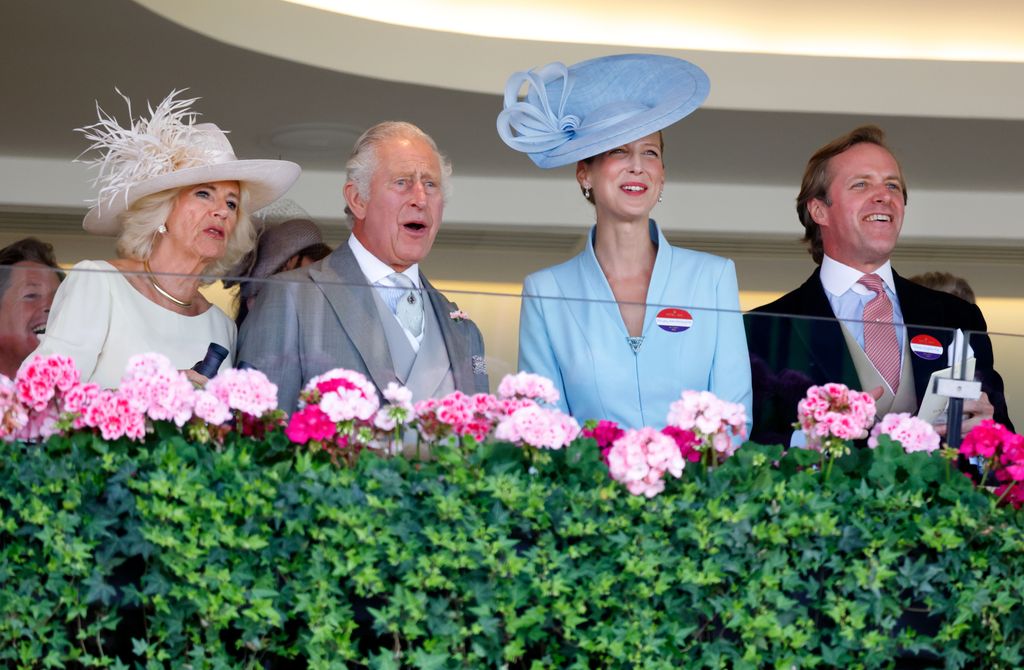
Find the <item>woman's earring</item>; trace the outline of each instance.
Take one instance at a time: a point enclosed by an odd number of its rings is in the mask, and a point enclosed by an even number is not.
[[[658,203],[664,202],[663,201],[663,191],[659,192],[658,201],[657,199]]]
[[[583,193],[585,198],[589,200],[591,196],[591,189],[589,186],[585,186],[584,189]]]
[[[158,228],[158,233],[162,234],[162,235],[167,233],[167,228],[165,224],[161,224]]]

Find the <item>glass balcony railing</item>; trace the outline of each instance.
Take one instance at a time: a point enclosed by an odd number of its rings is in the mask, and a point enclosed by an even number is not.
[[[610,418],[629,425],[664,426],[666,407],[685,389],[707,390],[749,408],[753,440],[790,443],[797,404],[810,386],[833,382],[878,393],[879,414],[906,410],[937,424],[960,423],[966,428],[989,414],[1007,424],[1024,412],[1024,336],[1013,333],[987,333],[911,324],[897,324],[899,381],[894,385],[883,378],[857,341],[866,324],[805,316],[717,310],[698,304],[648,305],[594,301],[562,295],[522,296],[518,293],[467,290],[463,285],[437,283],[443,294],[425,289],[412,293],[426,308],[421,313],[421,334],[414,336],[392,313],[385,288],[341,281],[335,272],[305,272],[254,282],[211,279],[197,298],[187,276],[121,272],[106,263],[95,263],[59,272],[38,266],[0,267],[0,371],[11,377],[22,360],[36,350],[73,356],[86,377],[108,386],[116,385],[120,369],[132,353],[157,351],[184,369],[203,359],[212,341],[228,349],[223,365],[248,364],[264,371],[279,387],[281,407],[291,410],[303,382],[334,367],[349,367],[366,373],[381,390],[391,380],[411,387],[421,397],[457,389],[469,392],[495,389],[504,375],[524,369],[551,377],[562,395],[563,407],[579,420]],[[241,308],[247,313],[237,334],[234,321]]]

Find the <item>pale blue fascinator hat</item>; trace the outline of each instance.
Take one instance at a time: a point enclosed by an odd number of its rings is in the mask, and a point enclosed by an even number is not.
[[[663,129],[688,115],[701,105],[709,93],[710,83],[704,71],[690,62],[675,57],[647,54],[623,54],[592,59],[567,67],[559,61],[530,71],[513,73],[508,79],[504,95],[504,109],[497,117],[497,130],[502,140],[513,149],[527,154],[541,168],[551,168],[571,164],[636,140]],[[518,98],[524,83],[527,87],[525,99]]]

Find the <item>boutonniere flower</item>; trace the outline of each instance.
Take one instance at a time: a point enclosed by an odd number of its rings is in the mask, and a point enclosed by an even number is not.
[[[455,310],[450,312],[448,317],[453,321],[457,322],[467,320],[469,317],[467,313],[460,309]]]

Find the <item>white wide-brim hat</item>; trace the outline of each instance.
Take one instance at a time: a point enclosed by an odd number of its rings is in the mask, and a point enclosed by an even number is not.
[[[504,110],[496,117],[499,137],[511,148],[527,154],[541,168],[551,168],[571,164],[637,140],[664,129],[697,109],[709,95],[710,81],[702,69],[684,59],[652,54],[622,54],[591,59],[568,67],[558,62],[529,71],[513,73],[508,79],[504,96]],[[528,87],[522,99],[518,94],[525,83]]]
[[[103,155],[89,162],[101,170],[94,183],[101,187],[95,204],[84,217],[83,229],[96,234],[118,234],[121,228],[119,217],[131,204],[142,198],[165,190],[220,181],[239,181],[249,195],[244,205],[250,213],[270,204],[285,194],[301,174],[301,166],[289,161],[264,159],[238,160],[225,132],[212,123],[193,124],[195,114],[187,109],[196,100],[174,100],[177,91],[173,91],[156,109],[150,108],[150,118],[133,122],[129,128],[123,128],[99,109],[100,122],[81,130],[93,143],[90,149],[100,150]]]

